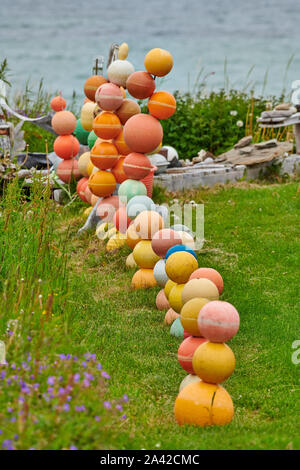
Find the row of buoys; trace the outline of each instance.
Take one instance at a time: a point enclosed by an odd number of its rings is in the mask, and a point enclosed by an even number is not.
[[[100,219],[95,232],[100,239],[106,241],[106,251],[116,250],[127,243],[132,251],[126,260],[126,267],[137,269],[130,282],[133,288],[138,289],[161,286],[156,298],[156,305],[159,310],[167,310],[164,321],[171,326],[170,334],[184,339],[178,350],[178,360],[181,366],[188,374],[180,385],[180,391],[175,404],[175,416],[179,424],[216,425],[229,423],[233,415],[233,406],[231,398],[224,388],[219,385],[232,374],[235,364],[233,352],[225,343],[235,335],[239,327],[239,315],[232,305],[218,299],[223,290],[223,279],[216,270],[209,268],[199,268],[193,235],[189,228],[179,223],[167,228],[168,209],[163,206],[157,206],[151,198],[152,193],[145,183],[152,169],[148,155],[158,150],[162,144],[163,132],[159,119],[166,119],[174,113],[176,108],[175,98],[169,92],[155,91],[155,76],[164,76],[171,70],[173,62],[171,54],[160,49],[153,49],[145,57],[145,71],[135,71],[131,63],[127,61],[128,47],[125,43],[119,47],[119,58],[110,65],[107,71],[107,78],[96,74],[85,81],[84,90],[86,97],[79,120],[65,109],[65,101],[61,96],[53,98],[51,105],[56,112],[51,124],[60,137],[69,137],[69,147],[59,142],[55,144],[54,150],[64,161],[58,165],[57,172],[62,181],[69,182],[73,172],[75,177],[82,176],[77,185],[77,191],[82,200],[94,206]],[[79,151],[79,144],[88,145],[90,151],[81,154],[75,171],[73,165],[66,178],[59,167],[66,161],[77,162],[74,158]],[[148,99],[147,105],[149,114],[142,114],[137,102],[126,97],[126,89],[135,99]]]
[[[80,145],[79,141],[73,134],[76,128],[77,122],[75,115],[72,112],[65,110],[66,106],[66,100],[60,95],[53,98],[50,103],[51,108],[55,111],[55,113],[52,119],[51,124],[53,129],[58,135],[54,142],[54,151],[58,157],[62,159],[57,168],[57,174],[62,181],[66,183],[71,182],[72,174],[76,180],[80,177],[80,173],[78,169],[78,163],[75,158],[79,151]]]
[[[165,319],[166,323],[171,324],[171,334],[184,339],[178,350],[178,360],[181,366],[188,374],[180,385],[180,391],[175,403],[175,416],[179,424],[190,424],[202,426],[227,424],[231,421],[234,411],[232,400],[227,391],[219,385],[233,373],[235,366],[235,358],[233,352],[225,342],[233,338],[239,328],[240,320],[239,315],[234,306],[227,302],[218,300],[223,290],[223,280],[219,272],[211,268],[199,268],[195,252],[185,245],[175,245],[178,241],[174,234],[168,238],[169,248],[165,255],[165,259],[158,262],[154,270],[158,282],[164,289],[159,292],[156,299],[157,308],[161,310],[168,309]],[[171,242],[175,244],[170,247]]]

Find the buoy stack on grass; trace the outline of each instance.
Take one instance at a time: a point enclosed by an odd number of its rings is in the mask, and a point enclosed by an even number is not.
[[[195,253],[183,244],[178,244],[169,248],[166,254],[165,259],[166,259],[165,268],[169,280],[165,287],[165,291],[169,302],[170,308],[174,311],[179,314],[182,307],[182,292],[190,276],[198,267],[197,257]],[[179,317],[177,318],[172,325],[170,330],[170,334],[179,337],[183,337],[184,330]]]
[[[153,287],[157,285],[153,271],[156,264],[160,259],[160,256],[153,251],[152,244],[152,239],[155,233],[164,227],[164,222],[162,217],[154,210],[143,210],[135,216],[133,224],[133,229],[140,240],[134,247],[133,252],[133,257],[139,269],[134,275],[132,279],[131,286],[135,289]],[[127,208],[128,213],[130,213],[134,216],[139,209],[139,204],[136,204],[135,209],[129,200]]]
[[[80,145],[80,141],[72,134],[75,132],[77,125],[77,120],[73,113],[65,109],[66,105],[66,100],[60,95],[53,98],[50,103],[51,108],[56,112],[52,118],[51,124],[53,129],[58,135],[54,143],[54,151],[58,157],[63,160],[58,164],[56,172],[59,178],[65,183],[70,183],[73,177],[75,180],[80,178],[80,173],[78,167],[78,163],[75,158],[79,151]]]
[[[217,271],[211,268],[198,268],[190,275],[189,280],[182,291],[182,301],[183,305],[180,314],[181,322],[185,330],[189,335],[180,345],[178,351],[178,360],[181,366],[188,374],[180,384],[179,394],[175,402],[175,417],[179,425],[188,424],[201,426],[214,425],[224,425],[231,422],[234,412],[233,402],[229,394],[220,384],[230,377],[235,367],[235,358],[232,350],[225,342],[233,338],[239,328],[240,320],[238,312],[230,303],[218,300],[223,288],[223,279]]]

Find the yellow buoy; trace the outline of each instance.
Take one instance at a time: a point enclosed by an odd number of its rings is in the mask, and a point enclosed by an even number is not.
[[[119,46],[118,57],[118,59],[123,60],[125,60],[128,56],[129,51],[129,47],[127,43],[125,42]]]

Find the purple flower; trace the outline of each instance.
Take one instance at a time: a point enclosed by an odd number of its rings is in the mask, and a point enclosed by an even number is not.
[[[26,358],[27,362],[30,362],[32,358],[30,354],[28,354],[27,359]]]
[[[72,445],[71,445],[69,449],[70,450],[78,450],[76,446]]]
[[[102,365],[99,363],[98,362],[96,366],[98,370],[101,370],[102,369]]]
[[[61,396],[65,395],[66,392],[65,388],[61,387],[60,387],[58,391],[58,395]]]
[[[55,376],[49,376],[47,380],[47,384],[50,385],[54,385],[55,383]]]
[[[123,396],[123,400],[126,404],[129,400],[129,398],[127,394],[124,394]]]
[[[18,440],[19,438],[18,434],[15,434],[14,436],[14,440]]]
[[[70,405],[67,403],[66,402],[63,406],[64,411],[68,412],[70,409]]]
[[[90,386],[90,382],[86,379],[84,379],[83,384],[85,388],[88,388]]]
[[[20,403],[24,403],[25,399],[23,396],[19,396],[18,400]]]
[[[4,371],[2,371],[0,375],[0,379],[4,379],[6,375],[6,372]]]
[[[69,360],[73,357],[69,354],[66,355],[66,360]]]
[[[99,422],[101,418],[99,416],[95,416],[95,420],[98,422]]]
[[[33,383],[33,388],[34,390],[38,390],[38,389],[40,385],[39,383],[35,383],[34,385]]]
[[[84,411],[85,411],[85,406],[83,405],[79,406],[75,406],[75,410],[79,412]]]
[[[107,379],[110,379],[109,373],[108,375],[107,372],[104,371],[101,373],[102,377],[103,377]]]
[[[61,360],[65,360],[66,358],[65,354],[60,354],[59,356]]]
[[[28,386],[27,387],[26,383],[23,383],[21,386],[21,392],[25,394],[30,394],[30,390]]]
[[[13,408],[9,407],[8,406],[7,410],[10,414],[11,413],[13,412]]]
[[[3,433],[3,432],[0,428],[0,435],[4,434]]]
[[[124,410],[123,409],[122,405],[118,404],[117,406],[116,404],[116,409],[120,411]]]
[[[27,336],[27,339],[30,343],[32,340],[33,339],[29,336]]]
[[[77,356],[73,356],[73,361],[77,362],[76,361],[78,360]]]
[[[127,418],[126,414],[123,414],[121,417],[121,419],[125,420]]]
[[[87,366],[87,365],[86,361],[82,361],[82,363],[81,363],[84,368],[88,367]]]
[[[67,397],[67,401],[70,401],[72,398],[69,394]]]
[[[15,450],[14,448],[11,440],[7,439],[2,442],[2,449],[7,450]]]
[[[15,421],[16,423],[16,417],[12,417],[10,420],[10,422],[14,423]]]
[[[74,376],[74,382],[76,383],[80,381],[80,374],[79,373],[75,373]]]
[[[10,369],[16,369],[16,364],[14,363],[12,363],[10,367],[12,368]]]
[[[111,403],[108,401],[104,401],[103,404],[104,408],[109,409],[111,408]]]

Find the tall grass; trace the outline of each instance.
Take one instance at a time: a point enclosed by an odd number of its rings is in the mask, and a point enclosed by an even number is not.
[[[70,256],[65,249],[69,241],[68,225],[62,230],[57,229],[61,218],[60,209],[50,198],[50,186],[42,184],[39,178],[34,179],[30,193],[26,195],[17,178],[4,187],[0,208],[0,350],[5,349],[5,361],[0,353],[0,449],[56,449],[80,447],[99,448],[105,445],[111,434],[117,433],[119,424],[125,420],[123,406],[127,399],[116,400],[108,397],[109,375],[103,369],[95,354],[83,350],[78,342],[73,343],[71,334],[76,308],[71,298],[68,263]]]

